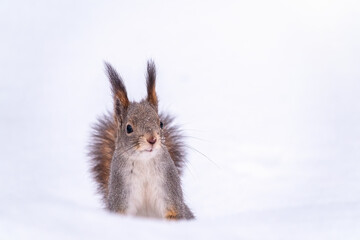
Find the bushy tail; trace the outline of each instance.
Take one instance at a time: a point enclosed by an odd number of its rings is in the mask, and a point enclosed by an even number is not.
[[[93,131],[89,148],[89,154],[92,174],[97,184],[97,189],[105,203],[107,198],[111,163],[113,154],[115,149],[116,133],[116,125],[112,114],[109,113],[98,119],[98,122],[93,127]],[[164,124],[163,133],[164,131],[165,144],[175,165],[177,168],[180,175],[182,174],[183,167],[186,161],[186,155],[184,137],[178,126],[174,125],[174,118],[168,114],[160,113],[160,119]]]
[[[165,144],[170,154],[170,155],[176,166],[180,175],[182,174],[183,168],[186,162],[186,145],[185,145],[183,132],[181,130],[178,126],[174,124],[174,117],[168,114],[164,113],[160,113],[159,116],[164,125],[163,130],[165,140]]]
[[[108,114],[98,118],[98,122],[93,126],[93,130],[89,147],[89,154],[91,166],[91,171],[94,178],[97,184],[97,190],[102,196],[104,201],[107,197],[108,193],[108,185],[110,173],[110,167],[113,154],[115,149],[116,131],[116,127],[113,116],[110,114]]]

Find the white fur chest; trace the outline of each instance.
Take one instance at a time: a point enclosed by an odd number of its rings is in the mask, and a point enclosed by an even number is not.
[[[161,166],[156,156],[152,156],[154,157],[150,159],[136,158],[138,159],[131,159],[131,163],[129,167],[127,176],[125,180],[127,183],[129,193],[128,202],[127,214],[131,215],[135,215],[149,217],[156,217],[161,218],[164,216],[166,203],[165,202],[164,184],[164,180]]]

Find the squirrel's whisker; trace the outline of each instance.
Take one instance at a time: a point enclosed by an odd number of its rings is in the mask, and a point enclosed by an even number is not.
[[[211,162],[213,164],[218,168],[221,169],[219,165],[214,161],[204,154],[195,148],[190,146],[186,144],[185,143],[185,147],[186,147],[201,155]]]

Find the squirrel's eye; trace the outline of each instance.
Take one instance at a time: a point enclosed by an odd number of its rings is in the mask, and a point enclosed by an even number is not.
[[[132,126],[128,124],[126,128],[127,133],[129,134],[133,132],[133,130]]]
[[[163,126],[163,122],[160,121],[160,127],[162,130]]]

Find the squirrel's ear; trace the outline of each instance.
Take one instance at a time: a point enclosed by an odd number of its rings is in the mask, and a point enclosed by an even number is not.
[[[147,101],[150,102],[157,110],[158,105],[158,101],[155,89],[156,77],[156,70],[154,62],[151,60],[150,59],[147,63],[147,77],[146,81],[147,85]]]
[[[105,62],[106,69],[109,80],[110,80],[112,92],[114,99],[114,112],[116,116],[116,117],[121,118],[121,110],[123,109],[127,109],[129,105],[129,101],[127,95],[126,89],[124,85],[123,81],[116,71],[110,64]]]

